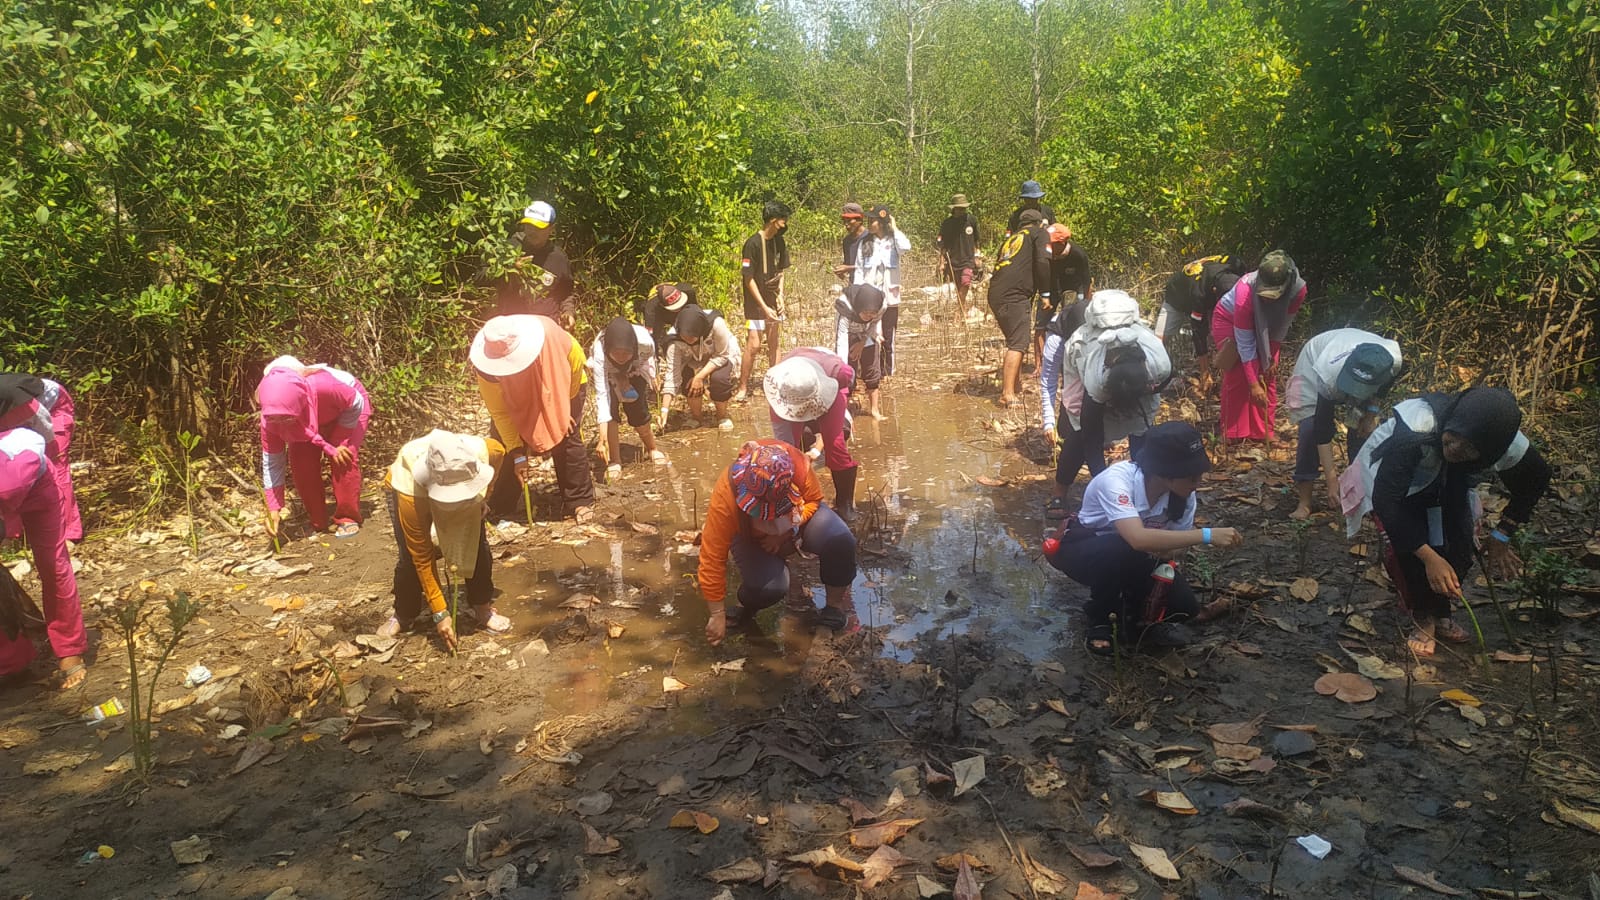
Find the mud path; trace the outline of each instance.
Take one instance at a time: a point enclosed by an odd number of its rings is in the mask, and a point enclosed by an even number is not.
[[[257,537],[210,526],[197,564],[182,546],[185,528],[97,538],[82,547],[84,600],[100,649],[86,693],[62,696],[31,686],[0,695],[0,814],[11,825],[0,854],[6,896],[701,898],[912,896],[957,888],[961,852],[986,898],[1066,896],[1191,897],[1429,896],[1417,879],[1493,897],[1579,897],[1600,855],[1600,767],[1591,760],[1600,654],[1591,606],[1573,598],[1552,622],[1518,601],[1515,646],[1494,623],[1483,586],[1470,592],[1498,661],[1477,662],[1470,647],[1422,664],[1406,655],[1373,544],[1350,545],[1326,516],[1299,530],[1288,525],[1288,460],[1226,461],[1203,490],[1202,517],[1246,529],[1246,549],[1190,554],[1188,569],[1212,597],[1233,596],[1236,610],[1182,652],[1090,660],[1078,648],[1081,590],[1037,559],[1050,467],[1034,404],[1009,414],[992,407],[993,327],[959,325],[939,295],[910,291],[902,319],[902,371],[887,385],[887,422],[857,421],[852,448],[863,464],[862,568],[854,590],[864,632],[838,638],[772,612],[714,652],[704,645],[691,538],[714,479],[746,436],[769,433],[762,403],[736,407],[736,431],[674,431],[662,439],[671,467],[632,463],[604,492],[596,525],[510,523],[495,533],[498,606],[517,626],[507,639],[469,633],[453,659],[420,633],[391,644],[362,639],[387,617],[394,543],[380,502],[356,539],[296,539],[272,568]],[[163,677],[155,783],[128,794],[126,717],[92,728],[77,721],[86,706],[125,692],[126,654],[104,618],[118,595],[141,587],[194,590],[209,606]],[[1579,541],[1596,516],[1593,494],[1572,487],[1541,510],[1556,541]],[[814,319],[795,318],[795,342],[822,343],[823,281],[813,263],[790,293],[815,298]],[[1313,687],[1329,672],[1364,674],[1376,697],[1346,703]],[[195,836],[207,847],[205,861],[179,865],[169,844]],[[225,676],[196,690],[177,683],[195,661]],[[215,472],[217,509],[251,507]],[[394,719],[395,725],[344,739],[357,716]],[[1320,860],[1295,841],[1311,834],[1333,845]],[[792,858],[831,846],[842,862]],[[1196,402],[1175,396],[1167,410],[1194,413]]]

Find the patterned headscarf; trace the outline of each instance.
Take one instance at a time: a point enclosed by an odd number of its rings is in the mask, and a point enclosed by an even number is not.
[[[769,521],[791,512],[802,500],[799,489],[794,483],[794,464],[791,455],[781,447],[752,441],[744,443],[739,455],[728,471],[738,508],[755,519]]]

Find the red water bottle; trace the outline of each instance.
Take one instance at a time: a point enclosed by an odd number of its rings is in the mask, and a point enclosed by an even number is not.
[[[1163,620],[1166,612],[1166,597],[1174,581],[1176,574],[1176,561],[1166,561],[1159,564],[1151,573],[1152,584],[1146,600],[1143,620],[1146,625],[1154,624]]]
[[[1060,537],[1061,532],[1052,530],[1046,532],[1042,546],[1044,554],[1046,558],[1053,557],[1059,549],[1061,544]]]

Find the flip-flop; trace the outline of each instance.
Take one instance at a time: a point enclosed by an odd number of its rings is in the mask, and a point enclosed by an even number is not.
[[[60,689],[64,691],[80,688],[86,683],[87,664],[80,663],[67,669],[59,670],[59,675],[61,683]],[[69,686],[67,682],[79,675],[84,676],[78,682]]]
[[[337,538],[347,538],[352,537],[360,532],[360,524],[353,522],[342,522],[337,525],[333,532],[333,536]]]
[[[1109,624],[1090,626],[1084,634],[1084,649],[1095,656],[1108,657],[1114,655],[1113,634]]]
[[[1449,618],[1436,619],[1435,630],[1435,638],[1451,643],[1465,643],[1469,641],[1471,636],[1460,624]]]

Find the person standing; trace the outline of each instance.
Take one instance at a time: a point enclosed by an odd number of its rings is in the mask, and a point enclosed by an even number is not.
[[[856,382],[853,390],[866,395],[868,414],[878,421],[885,418],[880,408],[881,370],[879,366],[879,348],[882,340],[881,321],[884,299],[883,292],[872,285],[853,284],[843,288],[835,298],[836,318],[835,353],[846,361],[855,374]]]
[[[576,308],[575,284],[571,262],[565,252],[553,240],[554,208],[547,202],[541,200],[530,203],[512,231],[512,239],[521,252],[511,276],[502,282],[498,290],[497,315],[542,315],[556,320],[569,330],[575,324]]]
[[[1042,202],[1045,192],[1038,181],[1029,180],[1023,182],[1019,191],[1020,204],[1009,216],[1006,235],[1008,236],[1016,232],[1022,225],[1021,218],[1023,212],[1030,209],[1039,212],[1041,228],[1047,228],[1058,221],[1057,213],[1054,208]]]
[[[27,403],[13,406],[12,410],[0,415],[0,431],[26,424],[46,439],[52,477],[56,480],[62,500],[63,532],[68,541],[77,542],[83,540],[84,530],[71,475],[69,452],[75,427],[75,406],[70,395],[61,384],[51,379],[16,373],[0,373],[0,394],[31,398]]]
[[[693,304],[685,306],[679,311],[668,348],[659,426],[665,430],[674,395],[686,395],[693,427],[698,427],[702,414],[704,398],[709,395],[713,403],[719,430],[730,431],[735,427],[727,410],[734,393],[731,373],[740,366],[740,348],[725,320],[716,311],[707,311]]]
[[[724,604],[729,554],[740,574],[737,618],[748,625],[756,612],[786,599],[790,580],[787,559],[799,550],[817,556],[827,604],[818,616],[818,623],[838,632],[860,630],[850,590],[857,571],[857,541],[847,525],[823,503],[819,485],[806,456],[799,449],[775,439],[746,441],[737,457],[718,480],[709,501],[701,541],[696,581],[709,609],[705,634],[710,645],[718,646],[726,636],[727,616]],[[795,601],[795,612],[814,613],[814,603],[807,597]]]
[[[790,267],[790,257],[784,237],[791,210],[786,204],[769,200],[762,208],[763,227],[744,242],[742,253],[741,276],[744,298],[744,311],[747,322],[747,335],[734,402],[742,402],[748,397],[748,386],[757,354],[761,349],[764,335],[767,346],[769,367],[777,361],[784,302],[784,271]]]
[[[48,456],[47,439],[31,427],[19,426],[0,433],[0,519],[26,537],[42,589],[43,612],[49,641],[57,659],[62,691],[78,687],[86,680],[88,639],[70,554],[63,530],[63,499]],[[24,674],[36,655],[32,639],[22,631],[18,615],[7,614],[8,626],[0,629],[0,678]],[[33,396],[10,390],[0,394],[0,415],[31,402]],[[0,597],[14,614],[24,598],[8,573],[2,578],[5,588],[18,596]]]
[[[1498,523],[1483,539],[1489,574],[1510,579],[1520,574],[1522,563],[1510,544],[1517,529],[1528,522],[1552,475],[1549,466],[1520,430],[1522,414],[1513,396],[1503,388],[1475,387],[1456,394],[1431,393],[1400,402],[1367,439],[1341,481],[1348,536],[1354,536],[1369,511],[1386,540],[1384,561],[1402,608],[1414,618],[1415,628],[1407,643],[1417,656],[1433,656],[1437,639],[1464,644],[1470,636],[1452,617],[1452,602],[1460,598],[1478,546],[1478,520],[1482,514],[1474,486],[1489,475],[1498,474],[1511,497]]]
[[[1211,328],[1217,369],[1223,374],[1220,407],[1224,441],[1249,440],[1272,441],[1277,401],[1277,379],[1279,352],[1293,319],[1304,302],[1308,289],[1291,258],[1280,249],[1265,256],[1257,270],[1242,277],[1216,304]]]
[[[1047,226],[1050,239],[1051,259],[1051,281],[1048,291],[1041,292],[1035,311],[1034,328],[1034,357],[1043,363],[1043,347],[1050,324],[1065,307],[1076,305],[1081,311],[1093,295],[1088,257],[1080,245],[1072,241],[1072,233],[1068,226],[1058,222]]]
[[[624,415],[639,434],[644,454],[656,465],[666,464],[668,457],[656,447],[649,404],[657,381],[655,347],[647,329],[616,316],[593,342],[588,361],[596,394],[596,422],[604,434],[600,449],[608,483],[621,475],[619,416]]]
[[[1193,351],[1200,377],[1199,386],[1202,393],[1210,393],[1212,376],[1211,353],[1211,324],[1216,304],[1226,292],[1232,288],[1245,271],[1235,257],[1224,253],[1190,261],[1173,273],[1166,284],[1162,307],[1157,316],[1154,331],[1165,343],[1171,331],[1176,331],[1186,316],[1190,326]]]
[[[457,647],[457,631],[451,608],[440,585],[436,562],[443,561],[453,582],[464,582],[467,609],[482,629],[493,635],[509,633],[513,624],[493,607],[492,559],[483,522],[484,501],[505,451],[499,442],[437,429],[404,445],[387,472],[388,504],[398,550],[393,580],[394,612],[375,632],[381,637],[394,637],[411,627],[426,605],[435,631],[449,649]]]
[[[856,272],[856,283],[873,285],[883,291],[885,304],[882,317],[879,361],[882,377],[886,378],[894,374],[894,346],[901,301],[901,255],[911,249],[910,241],[899,229],[888,207],[881,204],[873,207],[868,216],[869,237],[864,240],[860,250],[862,261]]]
[[[854,500],[859,464],[850,454],[847,443],[850,427],[848,407],[850,388],[856,374],[843,358],[819,348],[802,347],[791,351],[779,363],[768,370],[763,385],[768,402],[775,437],[795,447],[809,447],[808,433],[822,439],[825,463],[832,474],[836,494],[833,508],[840,517],[848,521],[854,516]]]
[[[580,430],[585,405],[586,361],[581,345],[552,319],[534,314],[491,318],[474,336],[469,352],[480,395],[492,419],[496,438],[505,446],[510,465],[501,465],[490,504],[500,510],[515,507],[515,496],[528,481],[530,455],[551,455],[565,513],[582,525],[592,519],[595,496],[592,473]]]
[[[842,254],[842,263],[834,268],[834,276],[851,283],[855,281],[855,273],[860,264],[860,247],[867,234],[863,207],[858,203],[850,202],[843,205],[840,218],[844,228],[841,244]]]
[[[1212,467],[1201,436],[1188,422],[1169,422],[1150,428],[1143,445],[1133,459],[1111,465],[1088,482],[1080,510],[1058,537],[1046,540],[1045,560],[1090,590],[1085,637],[1086,649],[1097,655],[1111,655],[1115,649],[1112,639],[1130,646],[1143,642],[1168,646],[1182,643],[1182,634],[1171,626],[1197,615],[1201,609],[1182,572],[1168,560],[1175,551],[1202,545],[1233,547],[1243,544],[1243,536],[1234,528],[1194,528],[1198,488],[1202,475]]]
[[[1290,517],[1297,520],[1310,518],[1314,484],[1320,471],[1324,475],[1331,510],[1341,509],[1339,474],[1334,464],[1331,444],[1336,432],[1336,407],[1343,404],[1363,411],[1360,419],[1347,433],[1347,459],[1352,459],[1378,423],[1379,399],[1386,394],[1403,369],[1399,343],[1361,329],[1345,328],[1326,331],[1308,340],[1301,349],[1287,387],[1289,419],[1299,427],[1294,480],[1299,502]]]
[[[960,318],[964,321],[969,313],[968,298],[976,267],[976,252],[981,239],[977,219],[970,211],[970,204],[965,194],[957,194],[952,197],[949,214],[939,227],[938,245],[956,292]]]
[[[1033,299],[1036,292],[1049,290],[1051,275],[1051,259],[1048,233],[1041,224],[1040,212],[1025,208],[1019,217],[1017,229],[1006,237],[998,254],[988,293],[988,302],[1003,335],[1006,347],[1002,367],[1001,395],[998,402],[1003,407],[1012,407],[1019,399],[1022,356],[1028,351]]]
[[[278,534],[285,504],[285,462],[291,474],[313,530],[321,533],[329,528],[325,490],[322,479],[322,460],[326,456],[335,500],[333,523],[335,537],[349,537],[359,532],[363,517],[360,508],[361,473],[359,455],[373,409],[365,387],[350,373],[324,365],[305,365],[292,356],[281,356],[268,364],[257,389],[267,530],[272,537]]]

